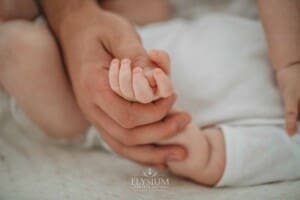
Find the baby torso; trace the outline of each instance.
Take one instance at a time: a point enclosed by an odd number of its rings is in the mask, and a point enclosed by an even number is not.
[[[171,68],[171,74],[175,90],[178,96],[177,106],[187,111],[192,115],[193,121],[200,126],[204,126],[224,123],[251,124],[283,124],[283,117],[282,102],[276,85],[273,70],[267,58],[267,47],[262,28],[259,22],[232,16],[219,15],[215,14],[199,18],[193,21],[175,20],[164,23],[152,25],[138,29],[141,35],[146,49],[165,49],[170,55],[172,63]]]

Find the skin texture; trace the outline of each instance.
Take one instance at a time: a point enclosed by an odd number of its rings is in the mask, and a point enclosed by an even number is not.
[[[188,155],[183,161],[167,161],[168,169],[175,174],[195,181],[198,183],[210,186],[215,186],[221,178],[224,172],[225,166],[225,145],[223,135],[221,130],[217,128],[209,128],[202,130],[195,124],[191,123],[176,136],[154,143],[158,145],[163,145],[178,144],[183,146],[187,149]],[[148,73],[153,74],[155,82],[156,88],[151,88],[150,83],[147,79],[144,71],[138,67],[131,71],[131,60],[126,59],[121,62],[118,59],[114,59],[111,63],[109,73],[110,84],[113,90],[119,95],[128,100],[144,103],[148,103],[158,98],[165,98],[173,94],[172,84],[169,77],[170,62],[168,54],[163,51],[153,50],[149,52],[149,56],[157,65],[166,70],[166,73],[160,69],[156,68],[149,69]],[[172,112],[176,112],[174,108]],[[127,71],[125,73],[121,71]]]
[[[104,12],[94,3],[92,7],[93,17],[89,18],[90,8],[81,13],[82,1],[72,1],[73,5],[69,0],[67,10],[78,9],[79,19],[86,19],[83,15],[88,15],[86,20],[78,21],[81,25],[78,30],[85,30],[86,22],[92,19],[87,32],[69,32],[70,35],[74,35],[76,39],[70,37],[66,39],[68,48],[75,46],[78,51],[66,55],[67,59],[70,55],[80,58],[75,60],[74,68],[79,73],[73,73],[70,77],[76,81],[71,83],[62,64],[57,45],[47,27],[34,25],[29,22],[7,21],[1,25],[1,67],[0,88],[3,88],[15,97],[18,103],[29,117],[41,127],[49,135],[59,137],[74,137],[83,132],[90,125],[78,105],[77,100],[80,106],[90,110],[86,111],[92,115],[90,121],[94,123],[101,132],[103,137],[116,153],[143,164],[159,166],[167,160],[181,160],[185,158],[186,153],[184,148],[177,145],[170,145],[159,147],[149,144],[176,134],[188,124],[190,119],[187,113],[175,113],[168,115],[168,111],[175,100],[175,94],[163,101],[158,101],[150,105],[145,106],[138,104],[133,104],[123,100],[108,89],[108,71],[104,67],[110,60],[110,56],[105,47],[109,48],[112,44],[117,52],[125,52],[133,58],[135,66],[151,65],[146,53],[141,44],[138,36],[129,22],[116,15]],[[112,29],[104,33],[102,28],[95,31],[95,22],[99,22],[99,27],[104,27],[107,22]],[[76,99],[71,86],[78,89],[76,94],[81,93],[85,98]],[[115,47],[111,41],[118,43],[122,40],[122,45]],[[101,46],[100,38],[106,41],[106,46]],[[123,28],[128,29],[128,34],[118,35],[124,32]],[[82,48],[82,44],[88,42],[88,48]],[[54,17],[58,16],[59,9],[55,9]],[[70,22],[67,30],[75,30],[69,26],[75,25]],[[142,110],[149,115],[141,117]],[[97,47],[90,55],[90,49]],[[55,5],[59,5],[62,1],[57,1]],[[34,95],[29,95],[31,91],[35,91]],[[105,111],[101,109],[99,104],[104,107]],[[16,1],[10,1],[12,6]],[[106,95],[103,100],[101,94]],[[45,108],[45,104],[52,105]],[[85,1],[89,5],[91,1]],[[65,17],[64,12],[61,17]],[[110,115],[104,112],[108,111]],[[87,102],[84,100],[92,100]]]
[[[57,70],[61,63],[57,59],[57,47],[53,39],[49,39],[49,32],[28,26],[26,37],[21,37],[21,34],[5,34],[5,45],[1,45],[3,57],[0,61],[7,64],[1,64],[1,74],[5,74],[13,80],[18,78],[19,69],[20,63],[28,63],[28,66],[35,66],[29,70],[22,69],[25,76],[30,76],[25,72],[40,71],[53,76],[49,81],[55,83],[62,83],[67,89],[71,84],[77,97],[75,102],[73,92],[64,93],[58,90],[60,98],[67,97],[66,103],[70,105],[69,112],[65,115],[60,111],[66,108],[55,110],[54,115],[38,116],[38,113],[31,116],[46,130],[49,119],[53,119],[49,133],[55,135],[68,136],[75,135],[86,128],[87,124],[86,118],[97,126],[106,142],[118,153],[128,158],[144,164],[163,165],[171,160],[184,160],[187,151],[177,145],[159,147],[147,144],[161,141],[180,133],[189,122],[191,118],[185,113],[169,113],[175,98],[171,97],[148,105],[141,105],[137,103],[128,103],[110,90],[108,77],[108,68],[112,56],[120,59],[129,58],[134,68],[155,67],[159,66],[154,65],[143,48],[137,34],[130,23],[117,15],[101,10],[95,1],[63,0],[43,0],[42,4],[56,37],[61,43],[72,83],[64,81],[60,77],[66,77],[63,70]],[[276,59],[280,63],[288,63],[283,70],[279,70],[277,74],[279,84],[286,103],[287,113],[287,128],[292,127],[298,114],[299,86],[299,64],[297,64],[298,57],[299,39],[299,27],[297,21],[299,12],[299,3],[295,0],[286,1],[274,0],[269,4],[259,0],[260,11],[270,46],[270,52],[272,60]],[[30,82],[24,85],[17,82],[12,82],[5,77],[0,79],[3,88],[15,94],[18,102],[30,113],[31,109],[30,97],[18,94],[17,88],[23,87],[33,89],[37,84]],[[12,14],[4,10],[2,20],[18,18],[32,19],[36,14],[36,8],[24,9],[33,4],[27,3],[22,6],[22,11],[16,6]],[[31,46],[32,51],[26,51],[26,56],[21,56],[24,52],[24,48],[14,47],[21,43],[28,47],[32,31],[42,39],[46,35],[45,43],[52,48],[41,51],[41,47]],[[65,127],[54,120],[58,116],[64,116],[63,119],[78,120],[77,127],[72,130],[73,122]],[[45,104],[44,100],[51,100],[51,96],[57,96],[55,86],[47,99],[47,94],[37,96],[36,100]],[[36,60],[36,55],[41,55],[44,60],[44,64],[29,63]],[[17,54],[6,57],[8,47],[14,50]],[[289,41],[278,39],[277,35],[289,35]],[[275,9],[285,12],[278,12],[275,17],[268,10]],[[127,7],[124,16],[131,14],[130,7]],[[79,114],[77,102],[85,115]],[[117,4],[106,6],[117,10]],[[47,58],[53,58],[53,63],[49,64]],[[56,100],[58,105],[67,105],[60,102]],[[22,42],[14,43],[19,38]],[[111,112],[113,108],[119,112]],[[143,113],[143,121],[139,114]],[[43,62],[37,58],[37,63]],[[133,22],[135,17],[130,17]],[[24,11],[25,14],[18,15]],[[106,103],[112,104],[114,108]],[[296,55],[294,58],[289,55]],[[149,10],[149,6],[144,6]],[[23,26],[18,30],[23,30]]]
[[[122,16],[134,23],[137,24],[141,25],[150,23],[163,21],[169,19],[172,15],[172,11],[173,11],[169,2],[169,0],[151,0],[151,3],[149,3],[149,0],[125,0],[127,1],[121,0],[100,0],[99,2],[102,8],[106,10],[109,10]],[[155,15],[153,15],[153,10],[155,13]]]
[[[187,178],[196,182],[203,185],[210,186],[215,186],[219,182],[222,177],[225,170],[226,156],[225,144],[223,134],[221,130],[213,127],[201,130],[199,127],[192,123],[190,123],[185,130],[184,130],[179,134],[167,140],[160,143],[164,145],[169,144],[179,144],[187,147],[188,155],[185,160],[181,161],[168,161],[167,164],[169,170],[175,174],[182,177]]]
[[[0,0],[0,19],[4,21],[12,20],[13,19],[26,19],[31,20],[38,15],[38,8],[35,3],[34,0]]]
[[[169,145],[162,147],[158,147],[150,143],[176,135],[181,130],[189,123],[190,119],[189,114],[182,112],[178,112],[171,115],[168,114],[176,98],[174,94],[171,97],[145,105],[138,103],[128,102],[114,93],[109,86],[108,73],[108,68],[112,59],[111,55],[120,58],[130,58],[134,67],[153,66],[149,58],[140,41],[139,37],[131,23],[118,15],[102,10],[95,1],[68,0],[64,1],[56,0],[43,0],[42,5],[51,27],[61,45],[66,65],[76,99],[85,116],[100,132],[105,141],[116,153],[135,161],[143,164],[154,165],[163,165],[168,159],[179,160],[184,159],[186,155],[186,151],[183,147],[176,145]]]
[[[60,55],[54,39],[46,26],[42,24],[34,24],[30,22],[16,20],[12,22],[0,25],[0,83],[7,92],[15,98],[18,104],[29,117],[44,131],[54,137],[63,137],[68,138],[77,136],[81,134],[88,128],[89,124],[85,119],[76,102],[66,75],[63,68]]]
[[[128,100],[146,104],[152,102],[161,98],[166,98],[172,95],[173,91],[172,84],[168,76],[170,71],[170,67],[169,66],[170,62],[168,54],[163,51],[153,50],[148,53],[151,60],[157,65],[162,68],[149,68],[145,70],[139,67],[132,69],[131,60],[127,59],[120,60],[118,59],[113,59],[110,65],[109,72],[109,79],[110,85],[113,91],[124,98]],[[155,87],[151,87],[150,82],[146,75],[153,78]],[[164,69],[165,71],[161,70]]]
[[[290,135],[294,135],[297,130],[297,120],[299,116],[300,92],[300,79],[299,81],[300,73],[300,1],[296,0],[288,0],[284,1],[278,0],[271,0],[267,1],[263,0],[257,0],[260,15],[266,34],[269,45],[269,55],[277,74],[277,79],[284,102],[286,123],[286,130]]]

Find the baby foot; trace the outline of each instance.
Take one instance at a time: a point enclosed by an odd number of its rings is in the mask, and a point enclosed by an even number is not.
[[[113,59],[110,66],[109,73],[109,80],[112,90],[124,98],[130,101],[136,101],[140,103],[149,103],[160,98],[164,98],[168,97],[173,94],[172,84],[169,77],[170,67],[170,62],[168,54],[164,51],[152,50],[148,54],[153,63],[161,68],[153,68],[147,67],[143,68],[139,67],[132,69],[131,60],[129,59]],[[151,84],[153,79],[155,85]]]

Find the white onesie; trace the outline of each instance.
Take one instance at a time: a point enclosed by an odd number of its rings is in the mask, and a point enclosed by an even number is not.
[[[224,174],[217,186],[226,186],[249,185],[269,182],[296,179],[300,177],[300,134],[290,138],[284,130],[283,108],[279,92],[276,86],[272,67],[267,58],[267,48],[261,24],[257,21],[227,15],[211,14],[192,21],[187,21],[176,19],[165,23],[155,24],[140,28],[139,32],[147,49],[164,49],[169,53],[172,61],[171,74],[175,90],[178,96],[178,106],[191,114],[193,121],[200,127],[210,125],[219,125],[223,130],[226,146],[226,165]]]

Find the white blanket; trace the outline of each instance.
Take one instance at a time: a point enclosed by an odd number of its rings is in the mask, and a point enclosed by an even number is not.
[[[2,109],[0,120],[0,200],[51,200],[55,199],[60,200],[66,199],[79,200],[87,199],[88,200],[138,200],[142,199],[149,200],[167,199],[178,200],[187,199],[194,200],[209,199],[228,200],[241,199],[248,200],[257,199],[272,200],[281,199],[298,200],[300,197],[300,181],[284,182],[252,187],[228,188],[222,188],[216,189],[206,188],[185,180],[177,178],[163,172],[159,172],[160,176],[164,175],[169,178],[169,186],[160,191],[156,191],[151,188],[145,191],[133,189],[131,182],[132,177],[140,176],[145,167],[130,162],[126,160],[104,152],[99,149],[86,150],[59,146],[52,143],[47,138],[39,137],[35,134],[26,132],[18,127],[11,118],[10,114],[6,112],[7,102],[3,97],[0,97],[0,110]]]

